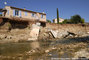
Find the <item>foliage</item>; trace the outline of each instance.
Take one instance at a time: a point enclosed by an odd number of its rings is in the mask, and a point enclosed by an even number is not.
[[[59,24],[59,12],[57,7],[57,24]]]
[[[48,19],[47,22],[51,23],[50,19],[49,21]]]
[[[75,16],[71,16],[71,19],[65,19],[63,22],[63,24],[73,24],[84,23],[86,21],[78,15],[73,15]]]
[[[71,23],[70,19],[66,19],[61,23],[66,24]]]
[[[81,23],[85,23],[85,21],[82,17],[81,22]]]
[[[1,17],[3,15],[1,14],[0,14]]]
[[[68,19],[66,19],[61,23],[66,24],[68,21]]]
[[[73,23],[76,24],[85,22],[81,20],[83,19],[78,15],[73,15],[75,16],[72,16],[70,20],[72,24]]]
[[[8,27],[11,27],[11,25],[12,24],[8,23]]]

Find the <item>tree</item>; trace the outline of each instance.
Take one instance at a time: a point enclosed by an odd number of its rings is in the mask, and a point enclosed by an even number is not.
[[[72,16],[70,20],[72,22],[70,23],[78,24],[76,23],[81,23],[81,17],[79,15],[76,15]]]
[[[59,24],[59,12],[57,7],[57,24]]]
[[[82,17],[81,22],[81,23],[85,23],[85,21]]]
[[[51,23],[50,19],[49,21],[48,19],[47,22]]]
[[[71,23],[70,19],[66,19],[61,23],[66,24],[67,24]]]
[[[3,15],[1,14],[0,14],[1,17]]]
[[[69,19],[66,19],[61,23],[66,24],[67,24],[68,20]]]

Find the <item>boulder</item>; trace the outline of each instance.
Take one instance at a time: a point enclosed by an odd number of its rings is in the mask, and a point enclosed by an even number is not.
[[[83,49],[77,52],[75,52],[75,56],[73,57],[77,58],[80,57],[84,57],[89,58],[89,52],[87,51],[85,50],[87,49]]]

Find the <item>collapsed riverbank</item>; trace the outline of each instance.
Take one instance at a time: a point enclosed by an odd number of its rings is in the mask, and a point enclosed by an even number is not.
[[[62,24],[48,23],[44,23],[47,25],[44,27],[38,24],[40,23],[36,22],[30,22],[20,21],[22,22],[18,21],[10,20],[6,19],[2,19],[4,20],[0,23],[0,43],[5,43],[14,42],[25,41],[29,41],[34,40],[32,41],[41,40],[46,40],[51,39],[51,40],[55,39],[66,38],[82,37],[87,36],[89,35],[89,25],[81,24]]]

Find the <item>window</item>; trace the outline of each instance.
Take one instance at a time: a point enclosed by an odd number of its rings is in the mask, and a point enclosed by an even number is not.
[[[15,10],[13,10],[13,16],[15,16]]]
[[[44,18],[44,15],[41,15],[41,18]]]
[[[32,12],[32,17],[36,17],[37,16],[33,13]]]
[[[27,12],[25,12],[25,16],[27,16]]]
[[[7,14],[9,15],[9,10],[7,10]]]
[[[21,11],[19,11],[19,17],[21,17]]]
[[[19,16],[19,10],[15,10],[15,16]]]

